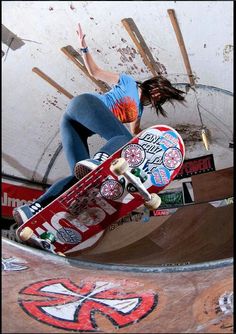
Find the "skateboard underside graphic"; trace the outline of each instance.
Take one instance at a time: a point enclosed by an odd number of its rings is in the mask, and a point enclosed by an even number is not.
[[[116,152],[94,170],[88,174],[32,218],[18,228],[17,233],[20,239],[48,250],[54,253],[64,253],[72,248],[104,230],[112,223],[126,216],[140,206],[145,205],[148,210],[157,209],[161,203],[158,193],[164,189],[177,175],[183,163],[185,151],[183,141],[177,132],[170,127],[163,125],[158,125],[145,130]]]

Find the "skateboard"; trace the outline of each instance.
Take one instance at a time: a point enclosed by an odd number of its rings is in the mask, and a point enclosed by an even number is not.
[[[149,210],[156,210],[162,202],[157,194],[165,188],[177,175],[183,163],[185,152],[183,140],[176,130],[166,125],[156,125],[144,130],[113,154],[99,166],[85,176],[43,209],[18,228],[16,232],[19,239],[24,242],[57,254],[63,255],[76,249],[76,246],[103,231],[111,224],[126,216],[139,207],[143,205]]]

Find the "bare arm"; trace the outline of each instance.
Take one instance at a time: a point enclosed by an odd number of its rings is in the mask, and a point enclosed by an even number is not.
[[[103,70],[96,64],[90,52],[85,52],[87,53],[82,53],[85,65],[90,75],[94,77],[95,79],[104,81],[110,85],[117,84],[119,80],[119,74]],[[87,48],[87,45],[85,41],[85,36],[82,31],[80,24],[78,24],[78,28],[77,33],[79,37],[80,45],[81,48]]]
[[[130,130],[132,134],[133,136],[134,134],[134,136],[138,134],[143,130],[140,127],[140,118],[137,118],[135,121],[129,124],[130,126]]]

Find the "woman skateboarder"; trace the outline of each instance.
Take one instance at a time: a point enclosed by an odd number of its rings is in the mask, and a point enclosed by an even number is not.
[[[63,148],[71,171],[71,175],[55,183],[35,202],[30,205],[23,205],[13,210],[13,216],[17,223],[20,225],[26,221],[65,191],[112,154],[129,141],[132,137],[140,132],[140,122],[144,106],[151,105],[156,111],[157,115],[167,116],[162,106],[165,102],[175,100],[180,101],[184,101],[183,92],[173,87],[169,81],[160,75],[152,78],[143,82],[138,82],[129,75],[114,73],[101,69],[95,62],[86,43],[85,38],[79,23],[77,32],[79,39],[80,48],[86,68],[91,76],[112,86],[110,91],[101,95],[97,93],[82,94],[73,98],[70,102],[65,112],[62,116],[60,124],[60,130]],[[106,140],[106,144],[90,160],[89,149],[87,139],[94,134],[99,135]],[[129,122],[130,128],[130,133],[124,124]]]

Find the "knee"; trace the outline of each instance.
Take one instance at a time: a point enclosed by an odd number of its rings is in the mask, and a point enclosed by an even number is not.
[[[124,145],[130,141],[133,137],[130,133],[126,133],[125,135],[121,136],[121,142],[123,142],[123,146]]]
[[[85,93],[83,94],[81,94],[72,98],[69,104],[69,106],[77,105],[81,103],[83,103],[87,101],[88,101],[91,96],[91,94]]]
[[[67,118],[66,113],[63,113],[63,114],[60,119],[59,124],[61,130],[65,125],[67,122]]]
[[[60,132],[61,134],[64,133],[69,126],[70,124],[70,120],[67,114],[68,113],[63,113],[63,114],[60,119],[59,126]]]
[[[91,94],[85,93],[83,94],[81,94],[71,99],[70,104],[69,102],[68,106],[66,110],[66,113],[70,116],[71,116],[75,113],[76,113],[80,110],[82,110],[88,105],[90,100],[91,100]]]

